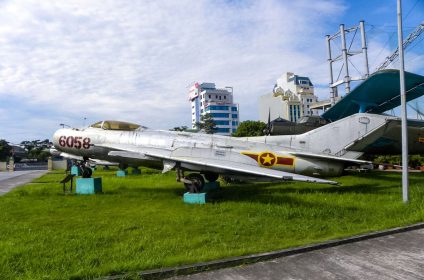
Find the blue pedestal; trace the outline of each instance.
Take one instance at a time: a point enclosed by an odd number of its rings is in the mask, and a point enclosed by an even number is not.
[[[213,182],[209,182],[205,183],[204,187],[203,187],[202,191],[205,192],[216,190],[218,190],[220,187],[220,183],[217,181]]]
[[[183,198],[184,203],[191,204],[205,204],[207,199],[207,193],[193,193],[185,192]]]
[[[71,174],[76,176],[80,176],[82,175],[81,173],[81,169],[77,166],[73,165],[71,168]]]
[[[137,168],[138,169],[134,168],[132,171],[132,174],[135,175],[140,175],[141,174],[141,170]]]
[[[99,176],[98,178],[77,178],[76,183],[76,193],[79,194],[93,194],[97,193],[102,192],[102,180]]]
[[[116,176],[119,177],[126,177],[124,176],[128,175],[128,171],[124,170],[119,170],[116,172]]]

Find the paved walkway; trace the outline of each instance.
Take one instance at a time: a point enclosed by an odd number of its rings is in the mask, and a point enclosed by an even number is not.
[[[409,231],[338,246],[280,258],[269,261],[231,268],[218,270],[186,276],[174,277],[173,280],[195,280],[200,279],[204,280],[221,279],[229,280],[272,279],[401,279],[405,280],[412,279],[424,279],[424,229]]]
[[[41,176],[48,172],[47,170],[31,170],[33,171],[28,171],[0,172],[0,195],[2,195],[8,192],[12,189],[18,186],[24,185]]]

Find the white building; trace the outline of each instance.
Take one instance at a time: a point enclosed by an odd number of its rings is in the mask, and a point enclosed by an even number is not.
[[[311,105],[317,102],[317,98],[314,94],[314,88],[312,83],[308,77],[302,77],[289,72],[278,79],[276,84],[274,87],[273,92],[263,95],[259,99],[259,117],[262,122],[267,122],[269,114],[270,112],[270,119],[273,120],[279,117],[294,122],[303,116],[310,115],[318,115],[318,111],[310,108]]]
[[[195,128],[195,124],[200,121],[200,116],[210,112],[217,127],[216,134],[229,135],[236,131],[239,123],[239,109],[238,104],[233,103],[233,90],[230,86],[223,89],[217,89],[214,83],[202,83],[200,84],[196,82],[193,86],[190,87],[189,94],[189,99],[191,103],[192,113],[192,127]]]

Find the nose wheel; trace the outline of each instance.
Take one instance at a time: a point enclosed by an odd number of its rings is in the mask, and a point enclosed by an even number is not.
[[[92,170],[88,165],[88,158],[84,158],[84,160],[82,161],[74,161],[74,165],[76,165],[80,170],[82,178],[91,178],[92,174]]]

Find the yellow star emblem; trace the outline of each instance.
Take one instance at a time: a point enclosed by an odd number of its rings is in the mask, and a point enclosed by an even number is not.
[[[276,162],[276,156],[274,154],[267,152],[263,153],[259,156],[259,164],[265,166],[273,166]]]

